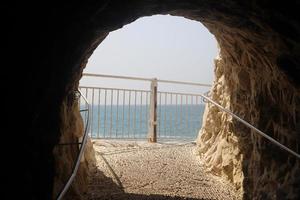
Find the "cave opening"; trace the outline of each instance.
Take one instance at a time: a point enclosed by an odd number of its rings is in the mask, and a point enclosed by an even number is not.
[[[17,134],[27,157],[22,160],[28,164],[23,166],[23,173],[17,173],[19,184],[25,187],[19,187],[20,193],[31,199],[51,199],[55,190],[63,185],[78,151],[76,147],[57,151],[59,142],[77,142],[82,132],[82,127],[78,126],[81,119],[74,97],[74,92],[78,87],[81,76],[88,59],[94,50],[109,33],[141,17],[157,14],[169,14],[199,21],[205,25],[216,38],[220,47],[220,57],[215,63],[215,81],[212,87],[211,97],[221,105],[233,111],[294,151],[299,152],[299,121],[300,117],[299,66],[299,44],[300,26],[298,18],[299,3],[295,1],[282,2],[278,1],[206,1],[181,0],[171,1],[123,1],[111,0],[68,4],[52,4],[47,6],[31,7],[12,6],[9,10],[14,19],[19,18],[7,30],[15,31],[8,44],[12,50],[6,52],[16,52],[14,48],[19,45],[25,48],[18,53],[22,57],[32,58],[29,66],[25,68],[21,65],[26,75],[19,72],[21,81],[24,86],[20,90],[25,98],[21,103],[25,109],[20,115],[29,122]],[[201,136],[197,140],[199,147],[198,151],[210,171],[229,180],[242,192],[244,199],[298,199],[300,194],[299,163],[294,157],[290,156],[240,124],[235,120],[213,107],[208,106]],[[69,193],[79,197],[84,192],[89,162],[86,153]],[[57,176],[58,171],[63,172],[64,177]],[[25,40],[20,40],[20,32],[24,35]],[[10,59],[13,64],[16,59]],[[42,24],[36,19],[43,20]]]
[[[165,159],[182,151],[192,157],[197,155],[193,155],[188,151],[194,151],[195,145],[190,143],[195,141],[201,128],[203,114],[205,107],[205,103],[197,93],[209,93],[213,79],[214,60],[218,53],[217,43],[215,39],[201,23],[181,17],[166,15],[153,15],[155,16],[141,18],[130,24],[116,31],[111,32],[93,53],[89,59],[83,72],[83,76],[80,81],[79,88],[85,97],[91,105],[91,112],[89,137],[91,137],[95,153],[96,166],[89,178],[94,180],[88,184],[99,190],[89,189],[86,195],[101,198],[114,198],[107,193],[108,187],[113,188],[109,191],[113,193],[126,190],[125,194],[137,192],[142,200],[144,193],[154,196],[159,194],[174,195],[178,198],[197,197],[215,198],[209,195],[209,191],[204,191],[202,187],[198,187],[189,182],[185,183],[181,181],[187,174],[172,175],[162,171],[162,166],[179,170],[184,172],[191,164],[193,169],[188,170],[190,174],[202,166],[195,165],[195,160],[189,159],[182,155],[186,165],[183,171],[183,161],[177,160]],[[114,76],[143,78],[148,77],[156,77],[161,80],[181,81],[191,83],[205,83],[201,85],[185,85],[159,82],[158,86],[157,107],[157,144],[150,145],[145,143],[149,129],[151,91],[149,82],[121,80],[114,78]],[[218,191],[216,197],[227,191],[219,191],[227,187],[231,196],[236,196],[227,186],[215,184],[211,185],[206,182],[207,187]],[[183,191],[176,192],[166,186],[174,187],[174,182],[184,187],[194,188],[195,192],[189,191],[190,196]],[[112,174],[113,181],[105,187],[101,184],[95,184],[110,178]],[[214,182],[216,177],[207,177],[202,168],[200,179],[204,176]],[[151,190],[141,189],[144,183],[156,189]],[[83,110],[86,106],[86,102],[81,100],[80,109]],[[144,163],[155,164],[152,168],[146,168]],[[87,122],[87,114],[82,112],[83,121]],[[149,153],[158,155],[145,159]],[[107,166],[112,170],[111,174],[107,172]],[[193,174],[189,179],[195,178],[198,174]],[[168,182],[161,186],[167,177]],[[129,185],[130,189],[122,188]],[[117,161],[118,165],[114,165]],[[160,174],[159,178],[156,174]]]
[[[220,47],[220,53],[219,58],[215,60],[215,80],[210,96],[222,106],[231,110],[252,124],[261,129],[267,130],[271,136],[284,143],[287,138],[283,133],[290,129],[294,129],[295,126],[291,124],[287,126],[271,111],[272,116],[270,119],[270,111],[264,108],[275,107],[281,115],[288,115],[291,119],[296,117],[295,112],[297,100],[292,101],[293,106],[286,110],[287,99],[297,96],[297,90],[287,78],[286,74],[277,67],[277,60],[273,59],[281,48],[286,48],[275,31],[272,37],[272,44],[265,39],[270,37],[270,27],[263,28],[253,21],[242,24],[238,16],[231,16],[230,21],[215,19],[215,15],[206,18],[189,11],[179,10],[181,11],[167,12],[172,15],[182,16],[202,22],[215,37]],[[216,175],[221,176],[233,183],[238,192],[246,196],[259,195],[266,195],[263,191],[267,188],[276,187],[276,191],[282,192],[285,186],[278,184],[277,175],[272,178],[266,178],[264,169],[275,169],[276,162],[281,162],[285,159],[291,159],[286,153],[273,146],[234,119],[208,104],[204,123],[197,141],[199,154],[204,159],[204,163],[209,170]],[[86,64],[88,58],[97,46],[107,35],[110,31],[98,35],[94,40],[81,65],[81,72]],[[272,163],[266,163],[264,158],[269,158],[270,152],[276,152],[279,159]],[[295,162],[291,162],[283,168],[286,170],[293,166],[293,173],[297,173]],[[260,181],[266,186],[251,185],[255,181]],[[122,26],[140,17],[129,18]],[[288,143],[295,150],[295,145],[291,139]],[[283,88],[291,89],[282,94]],[[293,189],[287,193],[296,194]],[[120,26],[112,26],[112,31]],[[80,81],[77,76],[76,87]],[[258,166],[254,163],[265,163]],[[273,192],[268,195],[278,195]],[[252,187],[244,187],[245,184]],[[271,85],[276,85],[276,89]],[[293,177],[289,173],[287,176]],[[295,131],[292,131],[295,137]]]
[[[294,125],[286,126],[275,114],[270,118],[269,111],[264,109],[272,106],[278,108],[280,113],[285,113],[292,118],[296,117],[293,109],[286,109],[286,105],[287,99],[297,94],[296,89],[292,87],[291,82],[286,80],[286,75],[280,71],[275,60],[274,61],[272,56],[276,57],[276,52],[284,47],[276,33],[273,34],[272,43],[267,42],[266,38],[270,38],[270,27],[261,27],[253,21],[241,24],[241,19],[237,16],[232,16],[231,21],[214,20],[215,13],[211,16],[206,18],[198,17],[195,13],[188,11],[181,10],[169,13],[173,15],[179,15],[201,21],[215,36],[220,46],[220,58],[215,63],[216,67],[215,72],[215,80],[211,95],[213,99],[217,100],[219,104],[232,110],[253,124],[257,124],[259,128],[271,131],[272,136],[277,136],[278,141],[284,141],[287,139],[282,132],[286,132],[286,129],[293,129]],[[287,158],[285,153],[270,145],[258,136],[243,127],[229,116],[219,111],[213,107],[208,106],[207,117],[197,142],[199,145],[199,153],[205,159],[207,167],[214,173],[224,177],[232,182],[235,186],[237,190],[241,191],[250,196],[248,189],[259,195],[264,195],[263,188],[256,185],[244,188],[244,184],[248,185],[253,181],[260,181],[265,183],[265,188],[273,187],[274,182],[278,183],[277,179],[264,178],[266,168],[274,169],[275,163]],[[263,162],[268,157],[271,151],[276,151],[278,160],[271,164]],[[106,37],[107,33],[102,37],[97,36],[93,46],[91,46],[91,51],[85,54],[89,56],[99,43]],[[275,184],[278,191],[282,191],[283,185]],[[282,92],[286,87],[291,88],[283,96]],[[131,22],[139,17],[128,18]],[[87,60],[87,56],[83,62],[85,67]],[[264,163],[263,165],[257,166],[257,162]],[[251,135],[251,139],[249,142],[247,134]],[[268,123],[262,123],[265,117]],[[293,146],[292,139],[288,143]],[[290,167],[289,163],[286,167],[286,170]],[[275,89],[272,85],[276,85],[277,89]],[[294,100],[292,104],[297,104]],[[250,160],[250,163],[244,160]]]
[[[89,59],[80,82],[79,87],[92,106],[91,133],[93,139],[101,138],[116,139],[141,139],[146,138],[148,128],[150,101],[151,96],[150,85],[151,81],[112,78],[106,76],[122,76],[153,79],[179,81],[195,83],[202,83],[202,85],[188,85],[159,82],[156,100],[157,104],[156,112],[158,125],[157,130],[158,137],[168,139],[186,139],[195,140],[201,127],[203,113],[205,105],[198,93],[208,93],[213,80],[214,61],[218,53],[217,43],[215,39],[201,23],[180,17],[165,15],[157,15],[141,18],[119,30],[111,32],[93,53]],[[82,117],[86,118],[86,114]]]

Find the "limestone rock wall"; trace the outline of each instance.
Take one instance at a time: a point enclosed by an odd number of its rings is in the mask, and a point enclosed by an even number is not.
[[[53,152],[55,159],[55,171],[54,184],[53,197],[56,197],[63,187],[67,181],[71,174],[72,170],[77,158],[79,151],[79,145],[56,145]],[[73,101],[73,105],[68,105],[68,103],[64,102],[61,109],[61,115],[64,120],[61,130],[62,135],[60,139],[60,143],[74,143],[79,141],[83,135],[84,131],[84,123],[81,117],[78,107],[77,101]],[[78,171],[74,180],[68,191],[65,196],[64,199],[80,200],[84,199],[84,195],[87,190],[87,177],[90,170],[95,164],[95,160],[93,147],[90,139],[88,138],[86,146]]]
[[[231,29],[229,35],[229,29],[212,27],[213,33],[216,37],[220,46],[220,57],[215,60],[215,79],[210,94],[211,98],[226,108],[230,110],[280,142],[294,150],[299,152],[300,97],[299,89],[286,76],[279,68],[278,61],[283,52],[288,52],[286,46],[282,44],[280,36],[268,29],[263,32],[250,34],[239,30]],[[205,159],[205,163],[211,172],[225,177],[234,183],[237,189],[243,193],[244,199],[295,199],[299,197],[300,179],[299,181],[300,167],[299,162],[295,158],[249,129],[227,114],[221,111],[215,106],[208,104],[206,108],[203,126],[199,133],[198,142],[200,155]]]
[[[3,85],[5,89],[3,99],[7,101],[4,105],[10,109],[2,115],[12,124],[3,135],[8,137],[2,141],[16,141],[23,154],[17,158],[11,154],[4,154],[7,170],[4,170],[12,184],[5,180],[7,191],[18,186],[18,193],[23,197],[13,199],[52,199],[52,190],[57,191],[66,175],[58,175],[59,172],[69,173],[70,165],[78,150],[74,147],[68,150],[64,147],[58,148],[57,143],[65,141],[76,142],[78,135],[75,126],[76,119],[75,106],[68,99],[69,94],[76,89],[83,67],[92,51],[107,34],[141,17],[157,14],[170,14],[182,16],[202,22],[216,37],[220,45],[220,59],[216,61],[216,79],[211,95],[219,103],[232,110],[275,138],[299,152],[299,126],[300,44],[299,1],[249,0],[173,0],[149,0],[145,1],[106,0],[51,4],[32,4],[27,1],[5,5],[4,13],[5,51],[5,69],[10,71],[5,75],[11,79]],[[283,196],[295,200],[299,189],[299,163],[293,158],[249,130],[225,114],[219,112],[213,107],[208,108],[206,121],[199,140],[201,155],[206,159],[206,163],[213,172],[224,175],[243,191],[246,199],[266,199],[273,196],[272,192],[277,191],[278,200]],[[56,180],[53,187],[54,167],[56,171]],[[14,88],[13,84],[21,87]],[[15,155],[21,155],[18,151]]]
[[[201,22],[215,35],[220,47],[220,58],[216,60],[216,79],[211,92],[212,98],[284,144],[299,152],[299,84],[299,55],[300,44],[299,40],[300,26],[297,20],[298,12],[297,7],[298,3],[294,2],[283,4],[272,1],[206,1],[181,0],[171,1],[139,1],[121,2],[112,0],[96,5],[89,4],[84,7],[80,5],[70,10],[72,23],[66,28],[66,33],[63,41],[67,40],[69,45],[65,52],[66,61],[75,77],[68,82],[66,91],[71,91],[78,82],[87,59],[91,53],[108,33],[136,20],[140,17],[156,14],[169,14],[186,17]],[[226,114],[218,111],[215,107],[208,105],[204,125],[198,140],[200,153],[206,161],[207,166],[212,172],[223,176],[232,181],[243,194],[244,199],[268,199],[285,197],[291,199],[296,199],[299,194],[299,162],[277,147],[254,133]],[[64,68],[66,64],[62,63],[60,68]]]

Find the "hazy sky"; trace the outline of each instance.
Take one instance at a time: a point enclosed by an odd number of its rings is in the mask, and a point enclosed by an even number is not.
[[[213,59],[218,55],[217,43],[214,37],[201,23],[181,17],[177,17],[166,15],[156,15],[154,16],[141,18],[130,24],[118,30],[111,32],[108,36],[98,47],[90,58],[84,73],[107,74],[153,78],[186,81],[204,83],[212,83],[213,79]],[[116,79],[112,80],[108,79],[98,80],[94,78],[83,78],[80,85],[99,85],[107,87],[118,87],[122,86],[140,88],[149,86],[139,82],[121,81]]]

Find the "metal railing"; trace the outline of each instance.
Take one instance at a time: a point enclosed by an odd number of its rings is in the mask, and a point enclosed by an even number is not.
[[[89,87],[80,86],[80,88],[84,94],[88,97],[91,103],[91,127],[89,135],[93,138],[143,138],[144,133],[147,126],[147,122],[149,111],[148,111],[150,91],[142,90],[138,90],[115,88],[111,88]],[[81,106],[83,104],[80,102]]]
[[[205,106],[204,99],[199,94],[189,93],[161,92],[157,92],[157,126],[157,136],[160,138],[180,138],[183,136],[186,138],[195,139],[201,127],[202,118]]]
[[[117,109],[119,105],[120,90],[124,97],[127,90],[130,102],[131,94],[133,90],[134,96],[134,102],[135,107],[133,109],[137,110],[137,94],[140,93],[140,102],[143,102],[143,92],[146,96],[146,102],[148,102],[148,98],[149,94],[152,96],[152,100],[159,99],[159,105],[162,106],[162,96],[165,95],[164,101],[166,106],[168,101],[168,96],[172,105],[173,99],[176,95],[175,101],[176,109],[175,109],[177,113],[178,105],[182,106],[184,105],[183,96],[186,98],[185,103],[185,106],[188,102],[188,97],[190,97],[191,106],[193,104],[193,100],[195,100],[195,104],[197,104],[198,99],[203,98],[202,101],[207,102],[212,104],[222,111],[230,115],[257,133],[282,149],[295,156],[300,160],[300,155],[294,151],[277,141],[248,122],[244,120],[229,110],[225,108],[205,95],[201,94],[180,93],[162,92],[157,92],[158,96],[153,97],[153,91],[155,94],[155,91],[135,90],[120,89],[112,88],[99,88],[79,87],[82,88],[86,88],[86,96],[89,88],[93,90],[92,95],[94,99],[94,93],[95,89],[98,90],[99,96],[99,103],[100,101],[101,89],[106,93],[104,98],[106,103],[107,91],[109,90],[111,91],[110,108],[112,113],[113,101],[113,91],[117,91]],[[64,143],[58,145],[80,145],[79,152],[75,164],[72,169],[72,172],[66,183],[62,189],[59,193],[56,199],[61,200],[69,188],[75,177],[79,167],[82,156],[84,152],[86,142],[88,133],[90,126],[90,120],[92,123],[92,117],[91,113],[93,110],[87,99],[79,89],[80,97],[79,103],[80,107],[80,112],[85,112],[85,117],[86,121],[84,134],[81,142],[75,143]],[[149,126],[155,126],[155,130],[157,124],[163,124],[158,122],[163,119],[161,113],[159,118],[153,118],[152,123],[149,123]],[[148,109],[145,109],[145,115],[140,110],[140,119],[146,116],[146,121],[147,123]],[[124,124],[124,106],[125,100],[123,97],[123,102],[122,106],[123,110],[122,115],[122,124]],[[176,127],[178,123],[173,124],[173,120],[169,120],[169,127]],[[86,108],[81,109],[81,98],[84,100]],[[153,83],[153,81],[159,81],[155,79],[151,79],[152,83],[151,88],[157,87],[157,84]],[[165,122],[164,130],[166,130],[166,119],[167,113],[165,110],[164,115]],[[111,124],[110,125],[110,130],[112,130],[112,114],[110,117]],[[152,105],[154,109],[157,102],[152,101]],[[118,108],[117,111],[116,116],[116,121],[118,121]],[[181,102],[179,104],[178,100],[178,96],[180,96]],[[183,119],[181,118],[175,120],[175,123]],[[191,115],[186,111],[186,117]],[[176,81],[171,82],[181,84]],[[161,107],[158,112],[162,112]],[[135,118],[137,118],[136,113],[135,111]],[[171,117],[174,115],[169,113]],[[159,130],[163,126],[159,126]],[[92,100],[92,107],[94,102]],[[185,120],[186,123],[189,120]],[[187,123],[185,127],[188,127]],[[182,117],[182,112],[180,112]],[[177,116],[175,114],[175,119]],[[140,120],[140,125],[142,123]],[[157,113],[156,109],[155,113]]]
[[[90,77],[94,77],[111,78],[122,79],[133,80],[148,81],[152,82],[154,80],[158,81],[156,82],[167,83],[179,84],[186,85],[190,85],[199,86],[209,87],[213,86],[209,84],[198,83],[182,81],[166,80],[162,79],[150,78],[133,77],[131,76],[123,76],[111,75],[99,74],[83,73],[83,76]]]
[[[58,194],[56,199],[59,200],[61,200],[69,188],[75,177],[77,173],[80,163],[80,161],[83,155],[87,139],[88,133],[90,126],[90,109],[91,111],[90,105],[86,97],[82,94],[80,90],[78,90],[78,91],[80,95],[80,99],[82,98],[85,102],[86,108],[82,109],[80,109],[80,112],[86,112],[84,113],[88,115],[85,118],[85,127],[81,142],[75,143],[61,143],[58,145],[80,145],[78,155],[74,165],[73,166],[71,174],[61,191]]]
[[[193,85],[198,86],[210,87],[210,85],[206,84],[186,82],[165,80],[154,79],[135,77],[116,76],[112,75],[90,74],[83,74],[84,76],[88,76],[109,78],[128,79],[130,80],[151,81],[151,91],[143,90],[130,90],[113,88],[81,87],[86,89],[86,97],[88,94],[88,89],[92,89],[92,104],[93,106],[94,92],[95,88],[99,90],[99,100],[100,98],[100,90],[105,90],[104,100],[105,98],[104,113],[104,120],[107,120],[106,113],[106,107],[107,91],[111,90],[111,99],[110,109],[111,113],[110,118],[110,130],[112,130],[113,124],[112,120],[113,118],[112,110],[113,104],[113,91],[117,91],[117,100],[119,97],[119,91],[123,91],[123,96],[126,90],[129,92],[129,102],[128,107],[130,116],[131,99],[132,95],[130,93],[134,92],[134,105],[132,109],[134,109],[134,119],[136,119],[137,117],[136,113],[137,107],[137,94],[138,92],[146,94],[147,107],[145,107],[145,115],[142,114],[142,108],[140,108],[140,124],[148,124],[148,140],[154,142],[156,141],[156,136],[162,137],[163,135],[167,136],[167,130],[170,132],[174,131],[174,128],[180,126],[185,123],[185,128],[191,127],[190,126],[187,119],[192,118],[187,108],[185,111],[185,116],[182,107],[188,105],[188,99],[190,96],[190,104],[193,105],[193,98],[197,103],[199,98],[204,103],[210,103],[212,104],[222,111],[228,114],[251,129],[277,146],[300,159],[300,155],[260,130],[248,122],[244,120],[229,110],[223,107],[205,95],[201,94],[180,93],[164,92],[157,91],[157,83],[159,82],[177,84]],[[175,100],[175,109],[176,114],[167,112],[162,109],[163,101],[165,106],[172,105]],[[117,101],[117,114],[116,123],[118,128],[118,100]],[[133,121],[134,132],[136,129],[136,121]],[[122,118],[122,130],[124,127],[124,118]],[[187,117],[182,124],[183,116]],[[124,106],[122,115],[124,117]],[[142,116],[147,116],[144,120]],[[180,97],[180,101],[178,100],[178,96]],[[123,99],[123,107],[124,105],[124,97]],[[174,117],[176,121],[172,121]],[[130,123],[127,124],[130,128]],[[106,121],[104,121],[104,127],[105,125]],[[173,99],[175,94],[176,98]],[[101,108],[97,111],[100,112]],[[179,117],[177,114],[178,111]]]
[[[158,91],[157,88],[158,82],[185,85],[189,85],[207,87],[211,85],[205,84],[177,81],[151,79],[136,77],[129,77],[109,75],[84,74],[84,76],[89,76],[109,78],[114,78],[130,80],[146,81],[151,83],[150,90],[127,89],[119,88],[90,87],[84,86],[79,87],[91,103],[91,130],[90,135],[92,138],[129,139],[143,139],[147,138],[151,141],[155,142],[157,137],[160,139],[195,139],[201,126],[202,116],[204,109],[204,102],[200,95],[191,93],[168,92]]]
[[[201,94],[202,97],[207,101],[215,106],[222,111],[225,112],[230,115],[237,120],[242,123],[249,128],[253,130],[257,133],[271,142],[282,149],[295,156],[299,159],[300,159],[300,154],[297,153],[279,142],[273,138],[271,137],[267,134],[258,129],[254,126],[240,117],[235,114],[229,110],[225,108],[219,104],[208,97],[204,95]]]
[[[150,103],[151,91],[141,90],[133,90],[117,88],[103,88],[87,87],[81,86],[80,89],[89,99],[91,103],[91,127],[89,135],[93,138],[120,139],[129,138],[143,139],[147,138],[150,115]],[[203,99],[199,94],[185,93],[163,92],[158,91],[157,94],[157,106],[156,110],[157,114],[157,136],[161,139],[189,138],[194,139],[198,132],[201,126],[202,116],[204,109],[204,103]]]

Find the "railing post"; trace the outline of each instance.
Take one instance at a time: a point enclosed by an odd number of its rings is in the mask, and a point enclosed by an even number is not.
[[[148,142],[157,142],[157,80],[155,77],[151,82],[151,87],[150,104],[150,113],[148,125]]]

